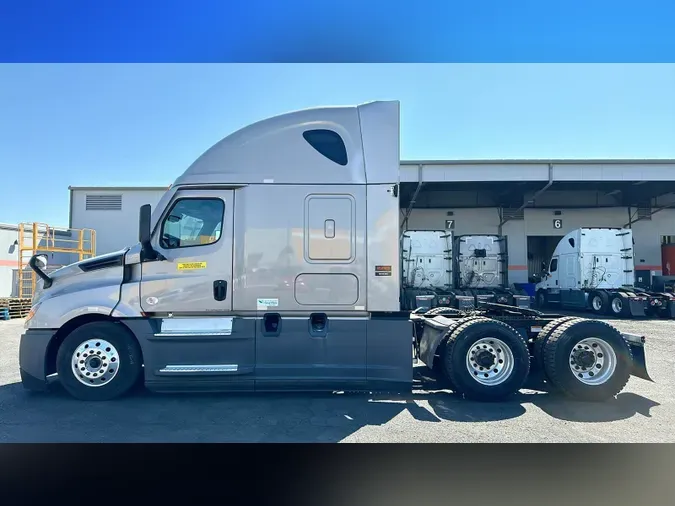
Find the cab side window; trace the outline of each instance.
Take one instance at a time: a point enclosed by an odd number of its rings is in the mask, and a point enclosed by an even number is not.
[[[165,217],[162,223],[160,241],[161,248],[169,249],[182,248],[212,244],[218,241],[221,235],[221,229],[224,213],[224,201],[217,198],[183,198],[175,201],[169,212]]]
[[[556,259],[552,259],[551,262],[549,272],[552,273],[557,271],[558,261],[557,257]]]

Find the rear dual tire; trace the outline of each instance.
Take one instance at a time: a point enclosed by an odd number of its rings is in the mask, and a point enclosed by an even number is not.
[[[551,322],[549,332],[535,342],[535,357],[538,364],[542,364],[546,376],[554,388],[572,398],[583,401],[600,402],[613,398],[624,389],[630,377],[632,366],[632,353],[630,347],[617,329],[602,321],[577,318],[568,318]]]
[[[482,316],[470,316],[464,318],[453,320],[448,326],[438,348],[438,352],[434,359],[433,369],[437,377],[441,382],[442,386],[446,387],[456,393],[460,393],[457,386],[449,375],[445,363],[445,358],[447,351],[447,343],[449,338],[458,327],[467,322],[479,319],[488,319]]]
[[[441,355],[441,366],[445,375],[453,386],[453,390],[469,399],[480,401],[498,401],[503,400],[516,393],[524,384],[530,369],[529,353],[525,339],[513,328],[502,322],[482,317],[459,320],[457,326],[449,330],[449,334]]]
[[[589,307],[594,314],[601,315],[609,315],[615,317],[622,317],[629,316],[630,314],[629,300],[618,293],[611,294],[603,291],[598,291],[596,292],[591,292],[588,299]]]
[[[603,315],[608,313],[610,304],[609,295],[605,292],[600,291],[598,292],[592,292],[589,296],[588,303],[589,301],[589,306],[592,312],[598,315]]]

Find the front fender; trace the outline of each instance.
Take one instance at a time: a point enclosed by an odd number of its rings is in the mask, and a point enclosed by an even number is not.
[[[91,314],[98,314],[106,316],[110,316],[117,303],[119,295],[119,286],[109,285],[67,293],[48,298],[43,298],[34,309],[33,316],[26,321],[25,328],[30,329],[58,329],[71,320],[80,316]]]
[[[115,318],[133,318],[141,316],[142,310],[140,304],[140,300],[139,296],[140,290],[139,282],[129,282],[122,285],[120,292],[120,298],[118,303],[113,310],[112,315]]]

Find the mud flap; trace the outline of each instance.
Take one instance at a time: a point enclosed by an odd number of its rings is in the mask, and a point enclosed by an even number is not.
[[[665,315],[666,318],[675,319],[675,300],[669,299],[667,299],[666,301],[667,307],[662,311],[666,314]]]
[[[646,316],[645,311],[645,304],[643,300],[639,300],[632,298],[628,299],[629,303],[629,307],[630,315],[635,317]]]
[[[643,337],[638,335],[622,333],[622,335],[631,348],[633,359],[631,374],[632,375],[651,382],[654,382],[647,371]]]

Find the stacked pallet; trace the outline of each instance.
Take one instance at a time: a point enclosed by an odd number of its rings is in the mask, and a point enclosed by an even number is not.
[[[31,307],[31,299],[27,298],[0,298],[0,320],[5,320],[26,317]]]

